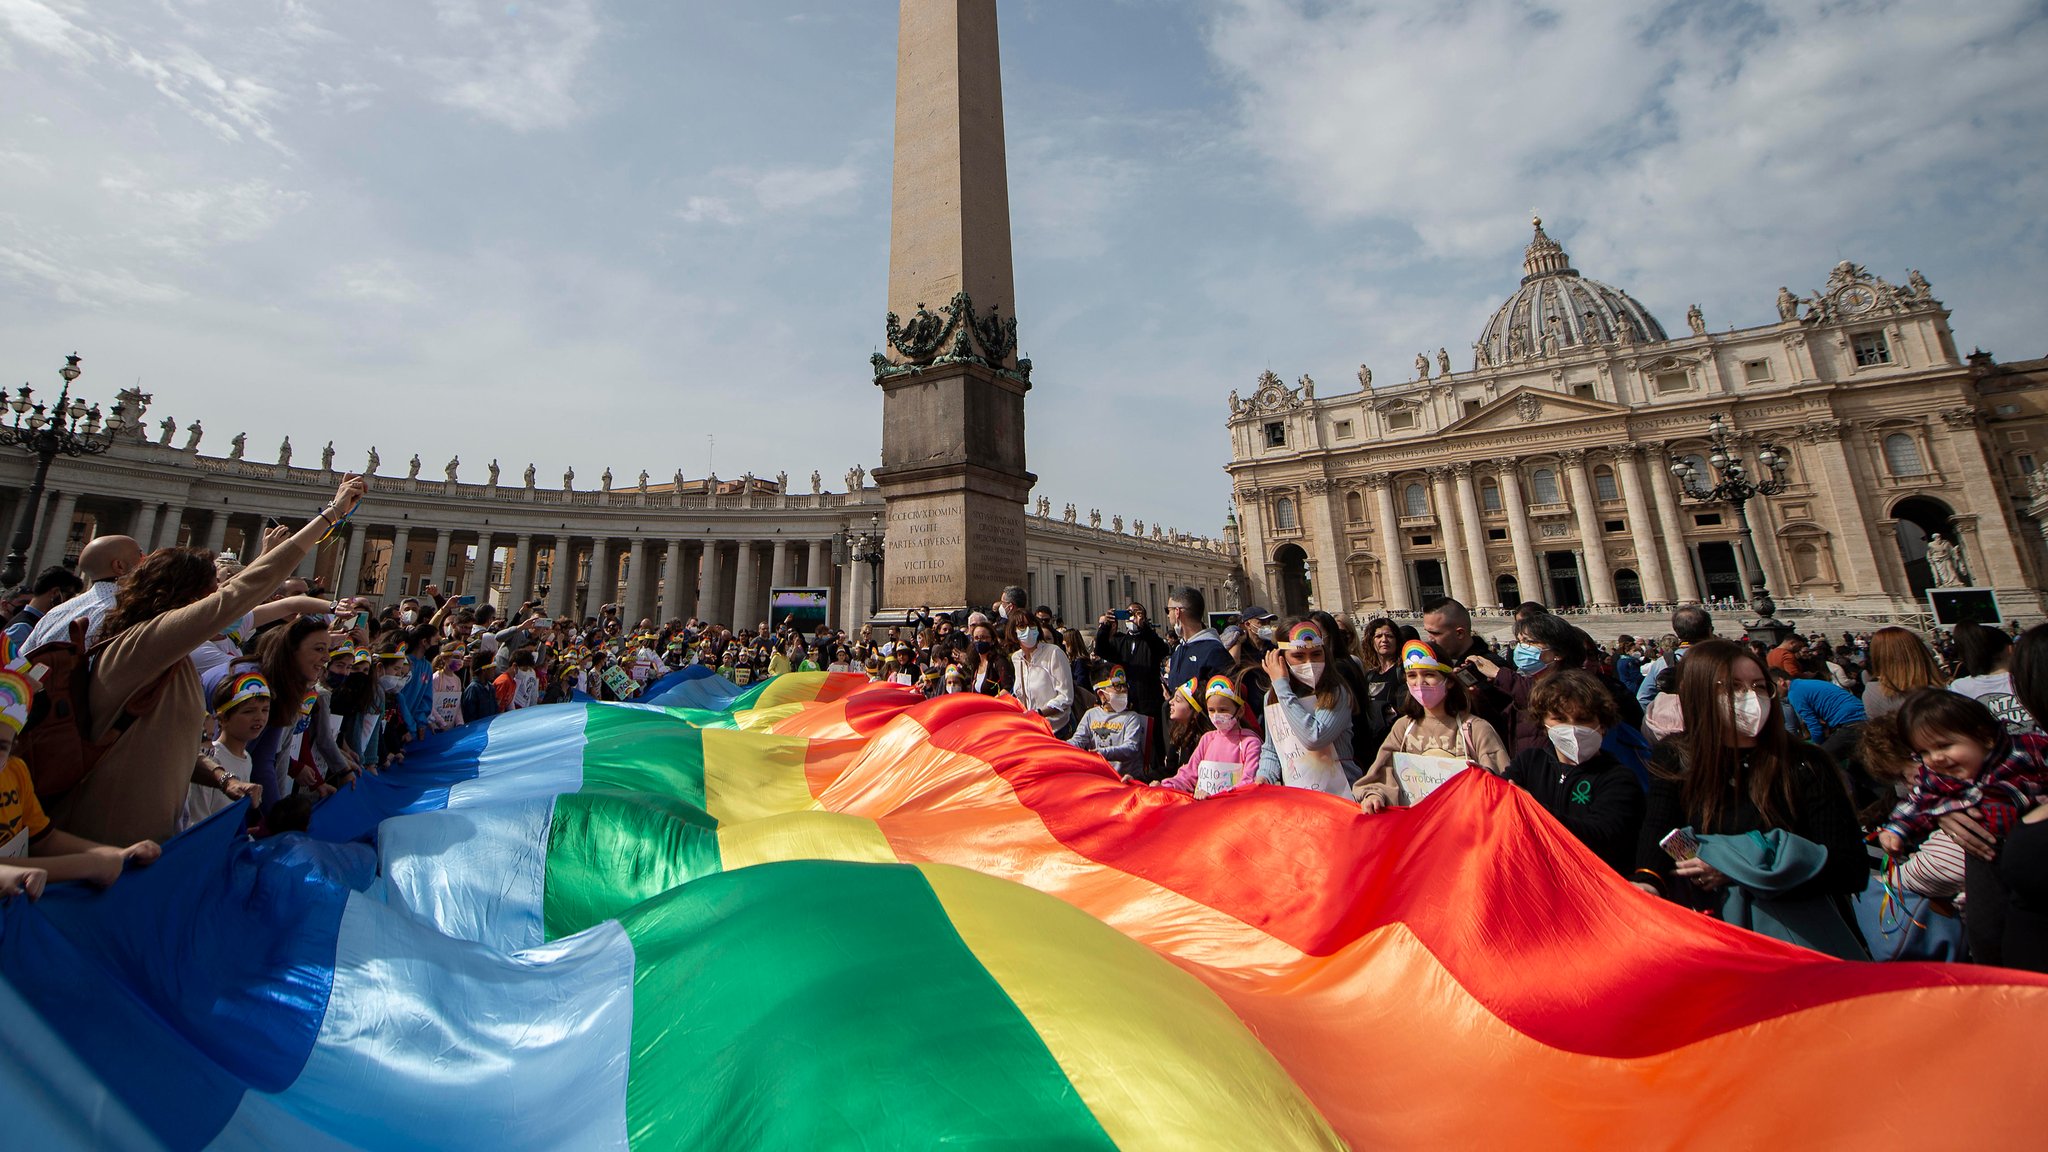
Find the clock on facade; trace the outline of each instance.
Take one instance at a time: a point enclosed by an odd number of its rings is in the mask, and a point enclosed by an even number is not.
[[[1860,314],[1866,312],[1876,304],[1877,298],[1875,292],[1867,285],[1855,284],[1841,289],[1836,296],[1837,306],[1846,314]]]

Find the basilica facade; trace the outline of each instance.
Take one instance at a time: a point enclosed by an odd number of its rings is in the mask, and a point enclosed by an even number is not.
[[[1735,454],[1754,472],[1766,447],[1785,460],[1783,491],[1747,503],[1758,561],[1773,593],[1796,606],[1894,618],[1927,612],[1926,590],[1939,583],[1995,588],[2006,619],[2040,619],[2047,561],[2048,473],[2037,469],[2037,454],[2048,452],[2048,360],[2000,365],[1984,354],[1958,355],[1944,307],[1917,270],[1896,285],[1844,261],[1808,294],[1759,292],[1771,323],[1711,333],[1697,305],[1675,335],[1628,293],[1582,276],[1537,220],[1521,282],[1473,343],[1469,368],[1453,368],[1447,348],[1417,356],[1411,380],[1376,387],[1363,367],[1356,390],[1318,396],[1316,381],[1261,375],[1249,397],[1231,393],[1229,423],[1237,529],[1251,599],[1285,610],[1410,614],[1439,594],[1488,610],[1529,600],[1596,611],[1742,599],[1751,581],[1735,508],[1689,497],[1678,463],[1712,486],[1710,420],[1723,417]]]

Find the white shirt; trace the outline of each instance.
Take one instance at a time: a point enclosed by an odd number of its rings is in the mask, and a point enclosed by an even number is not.
[[[1042,643],[1032,648],[1020,649],[1011,656],[1015,676],[1013,694],[1029,708],[1047,717],[1057,729],[1071,708],[1072,696],[1071,669],[1064,650],[1055,645]]]
[[[180,831],[204,820],[232,803],[225,794],[214,788],[195,783],[188,785],[187,796],[178,826]],[[252,759],[246,754],[238,755],[230,751],[221,741],[213,741],[209,753],[217,763],[237,780],[248,781],[252,779],[253,769]]]
[[[111,609],[116,599],[117,583],[111,579],[94,583],[78,595],[55,607],[38,621],[21,650],[25,655],[46,644],[67,639],[70,622],[81,617],[89,619],[86,641],[91,642],[105,616]]]

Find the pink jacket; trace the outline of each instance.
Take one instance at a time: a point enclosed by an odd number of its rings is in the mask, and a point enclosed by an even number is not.
[[[1241,724],[1229,733],[1213,730],[1203,735],[1194,747],[1187,760],[1174,776],[1157,782],[1155,786],[1191,794],[1197,786],[1200,764],[1205,761],[1235,762],[1242,767],[1239,788],[1255,784],[1262,746],[1260,737]]]

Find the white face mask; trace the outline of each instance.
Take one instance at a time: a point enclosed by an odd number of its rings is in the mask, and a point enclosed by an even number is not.
[[[1207,714],[1213,726],[1219,731],[1228,732],[1234,730],[1238,723],[1238,718],[1235,713],[1212,711]]]
[[[1036,627],[1019,629],[1018,638],[1021,645],[1026,648],[1035,648],[1040,640],[1040,632]]]
[[[1263,626],[1258,629],[1258,636],[1263,640],[1269,642],[1275,641],[1277,637],[1277,628],[1274,626]]]
[[[387,692],[395,692],[405,687],[410,677],[404,676],[393,676],[388,675],[380,677],[380,683]]]
[[[1109,696],[1108,707],[1112,713],[1120,713],[1128,709],[1128,695],[1123,693],[1116,693]]]
[[[1293,666],[1294,674],[1312,689],[1318,685],[1323,674],[1325,665],[1321,662],[1313,662]]]
[[[1123,630],[1129,634],[1135,634],[1140,631],[1141,625],[1139,621],[1135,619],[1126,619],[1123,623]]]
[[[1547,734],[1560,759],[1569,765],[1582,765],[1600,751],[1604,737],[1603,732],[1598,729],[1574,725],[1553,725],[1547,727]]]
[[[1768,711],[1763,695],[1755,691],[1743,690],[1734,694],[1732,708],[1735,727],[1742,736],[1749,738],[1757,737],[1763,731]]]
[[[402,623],[408,626],[413,625],[417,619],[417,612],[408,610],[401,613],[401,617]]]

